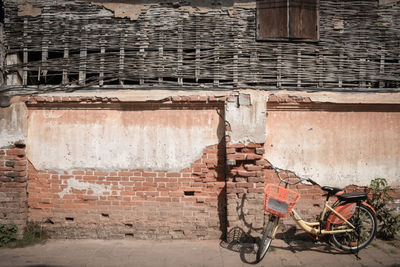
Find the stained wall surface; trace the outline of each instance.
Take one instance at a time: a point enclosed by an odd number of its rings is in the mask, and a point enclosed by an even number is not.
[[[353,184],[364,186],[369,184],[371,179],[384,176],[392,186],[399,186],[400,168],[399,164],[400,160],[400,112],[345,112],[311,111],[287,111],[269,110],[267,121],[267,141],[265,145],[265,157],[275,166],[283,169],[290,170],[303,177],[309,177],[324,185],[337,186],[342,187]]]
[[[216,111],[204,110],[143,110],[139,111],[103,110],[37,110],[29,110],[27,144],[28,142],[28,157],[37,170],[60,170],[67,171],[76,169],[89,168],[100,170],[145,169],[178,171],[187,167],[197,159],[201,157],[203,149],[208,145],[218,144],[224,132],[218,133],[220,118]]]
[[[53,237],[70,238],[155,238],[160,239],[183,238],[220,238],[226,230],[225,159],[225,143],[220,116],[215,108],[179,109],[147,109],[142,110],[90,109],[29,109],[27,145],[29,163],[28,174],[28,198],[29,220],[44,224]]]

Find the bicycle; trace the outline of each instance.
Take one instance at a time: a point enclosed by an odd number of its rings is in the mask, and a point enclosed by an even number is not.
[[[367,203],[367,194],[362,192],[356,192],[345,194],[341,188],[325,186],[321,186],[311,179],[296,177],[297,182],[290,182],[281,178],[279,169],[274,167],[269,167],[275,170],[280,181],[285,183],[285,188],[274,184],[266,184],[264,191],[265,195],[264,208],[270,215],[269,220],[258,247],[257,256],[257,262],[261,261],[267,252],[276,233],[279,223],[280,218],[286,217],[290,214],[293,220],[306,232],[317,238],[327,235],[331,235],[332,243],[339,248],[346,251],[356,252],[358,258],[358,251],[368,245],[374,238],[376,233],[377,225],[376,213],[373,207]],[[293,209],[300,196],[297,192],[287,189],[288,185],[295,185],[306,182],[319,186],[322,190],[326,192],[326,200],[318,221],[312,222],[304,221],[297,212]],[[337,199],[331,207],[329,204],[329,198],[336,195]]]

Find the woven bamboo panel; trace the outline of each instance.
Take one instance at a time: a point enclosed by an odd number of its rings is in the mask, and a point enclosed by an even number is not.
[[[318,42],[256,41],[256,9],[234,7],[230,15],[225,9],[190,14],[186,11],[172,6],[154,4],[136,20],[116,18],[102,7],[85,2],[38,0],[35,5],[42,7],[42,14],[37,17],[18,17],[17,0],[10,0],[5,3],[5,42],[8,54],[17,53],[21,58],[21,63],[7,66],[5,70],[9,75],[23,69],[26,73],[25,86],[49,85],[52,90],[62,90],[63,86],[77,86],[77,89],[91,87],[123,86],[135,88],[165,87],[201,89],[206,88],[238,88],[306,90],[347,91],[399,91],[400,85],[400,5],[379,6],[378,1],[367,0],[361,1],[320,1],[320,38]]]

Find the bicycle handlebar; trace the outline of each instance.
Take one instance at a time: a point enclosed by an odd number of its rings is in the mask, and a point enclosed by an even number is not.
[[[279,174],[280,172],[281,171],[277,168],[273,166],[270,167],[276,172],[279,179],[283,182],[290,185],[296,185],[305,181],[311,183],[312,185],[316,185],[321,186],[313,180],[309,178],[304,178],[300,177],[296,174],[295,174],[298,181],[296,182],[290,182],[281,178]]]

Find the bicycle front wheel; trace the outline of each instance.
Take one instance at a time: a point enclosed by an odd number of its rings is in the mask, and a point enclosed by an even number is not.
[[[339,234],[333,234],[331,239],[334,244],[338,247],[344,250],[349,251],[354,251],[359,250],[367,246],[373,239],[376,233],[377,226],[377,222],[376,217],[374,213],[369,207],[362,204],[357,204],[356,209],[353,215],[349,220],[350,223],[355,226],[355,230],[351,232]],[[343,225],[331,225],[330,230],[334,230],[343,229]]]
[[[278,225],[279,219],[279,218],[275,216],[271,216],[271,217],[265,231],[261,240],[259,244],[259,246],[257,254],[257,261],[261,261],[264,257],[269,248],[270,245],[272,241],[274,232]]]

